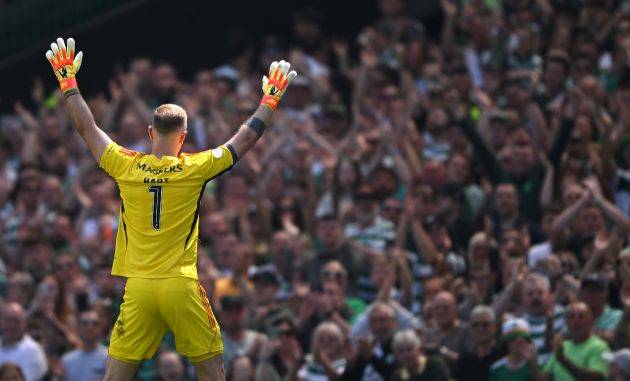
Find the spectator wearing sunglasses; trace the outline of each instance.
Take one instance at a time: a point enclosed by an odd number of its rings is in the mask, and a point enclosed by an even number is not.
[[[468,381],[485,380],[489,379],[491,365],[502,357],[502,352],[497,342],[497,324],[495,312],[491,307],[484,305],[478,305],[472,310],[470,320],[470,325],[472,329],[472,336],[474,343],[474,349],[463,352],[458,359],[455,374],[458,380],[463,381]]]
[[[63,371],[63,379],[67,381],[77,381],[99,379],[104,376],[107,357],[107,348],[101,344],[102,338],[100,334],[102,325],[100,318],[97,312],[93,310],[89,310],[82,313],[79,318],[78,327],[78,333],[81,339],[82,347],[69,352],[62,357]]]
[[[330,261],[325,264],[320,274],[320,280],[323,290],[331,290],[336,291],[337,299],[343,302],[347,308],[349,313],[349,322],[350,324],[354,323],[359,315],[365,311],[366,305],[364,301],[347,295],[348,275],[347,271],[339,261]],[[328,287],[324,286],[328,283]]]
[[[297,328],[295,323],[291,317],[287,316],[280,316],[274,323],[270,331],[270,339],[264,351],[263,358],[259,363],[255,372],[255,379],[263,380],[276,381],[288,380],[296,375],[303,357],[303,351],[297,336]]]

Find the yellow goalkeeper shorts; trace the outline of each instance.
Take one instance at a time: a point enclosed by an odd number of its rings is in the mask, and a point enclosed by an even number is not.
[[[126,362],[136,362],[153,357],[165,334],[170,328],[175,337],[176,350],[181,354],[187,356],[194,362],[202,361],[223,353],[223,347],[220,330],[204,290],[197,280],[183,277],[157,279],[127,278],[124,297],[119,316],[113,328],[109,349],[110,356]]]

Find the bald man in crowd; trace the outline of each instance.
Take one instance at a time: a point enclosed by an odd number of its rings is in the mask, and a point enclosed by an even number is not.
[[[566,318],[568,329],[568,336],[556,350],[544,369],[546,380],[561,381],[605,381],[608,370],[608,364],[603,357],[604,353],[609,352],[609,348],[606,342],[592,333],[594,322],[594,318],[589,306],[582,302],[573,302],[567,309]]]
[[[19,366],[24,373],[26,381],[37,381],[42,380],[46,373],[48,368],[46,356],[40,344],[26,333],[26,319],[24,309],[17,303],[9,303],[4,306],[2,313],[1,327],[2,337],[0,340],[0,366],[6,363],[13,363]]]

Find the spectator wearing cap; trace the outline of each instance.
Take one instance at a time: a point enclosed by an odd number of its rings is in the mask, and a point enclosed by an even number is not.
[[[48,362],[43,349],[30,335],[26,334],[27,323],[24,310],[18,303],[7,303],[2,310],[2,322],[1,326],[2,338],[0,341],[0,365],[11,362],[17,364],[24,374],[26,381],[38,381],[42,380],[47,372],[48,366]]]
[[[609,381],[630,381],[630,348],[625,348],[614,352],[608,352],[603,354],[603,358],[610,363],[609,367],[608,378]]]
[[[502,342],[507,348],[507,354],[502,358],[493,364],[490,369],[490,381],[525,381],[538,379],[537,349],[531,342],[531,337],[528,324],[524,319],[516,318],[510,318],[503,324],[502,331]]]
[[[394,381],[446,381],[450,379],[450,374],[447,366],[441,358],[436,356],[428,356],[422,353],[422,342],[415,332],[411,330],[402,330],[395,334],[393,340],[393,348],[398,366],[391,379]]]
[[[280,287],[280,277],[273,265],[266,265],[262,266],[255,266],[250,271],[250,276],[255,292],[255,298],[253,298],[253,305],[251,308],[251,326],[259,330],[263,327],[265,327],[268,320],[281,310],[281,305],[278,299]]]
[[[220,323],[222,328],[223,350],[224,363],[229,364],[236,355],[245,354],[255,359],[258,359],[267,340],[266,336],[259,332],[245,328],[247,317],[247,310],[244,299],[240,296],[226,296],[221,299]]]
[[[483,305],[478,305],[472,310],[470,318],[470,323],[472,330],[473,346],[469,349],[460,354],[457,361],[456,370],[454,374],[458,380],[465,381],[488,380],[489,378],[491,365],[501,358],[502,354],[501,348],[497,344],[497,325],[496,316],[491,307]]]
[[[589,307],[584,302],[573,302],[567,309],[566,318],[568,329],[568,339],[563,340],[545,366],[543,371],[547,374],[546,379],[555,381],[592,380],[604,380],[608,370],[608,365],[601,355],[606,352],[610,352],[607,343],[593,334],[594,319]]]
[[[582,279],[579,294],[579,300],[588,305],[592,313],[595,320],[594,329],[594,333],[606,341],[611,342],[615,330],[621,319],[622,311],[610,307],[608,300],[609,298],[608,285],[603,275],[599,273],[592,273],[587,275]]]

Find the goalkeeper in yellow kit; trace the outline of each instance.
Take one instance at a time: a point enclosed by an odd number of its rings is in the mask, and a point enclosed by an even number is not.
[[[46,54],[60,83],[68,113],[74,126],[103,170],[116,180],[120,190],[121,203],[112,274],[127,278],[123,303],[112,333],[105,380],[132,380],[140,362],[153,356],[167,330],[173,330],[178,351],[189,358],[196,368],[199,380],[219,380],[224,378],[221,353],[223,349],[219,328],[204,291],[198,281],[196,270],[199,203],[206,183],[231,168],[256,142],[263,132],[289,83],[296,75],[295,71],[289,71],[290,64],[284,61],[271,63],[269,75],[263,77],[263,96],[260,107],[238,130],[230,140],[218,148],[194,154],[179,153],[187,134],[187,115],[181,107],[171,104],[161,105],[155,110],[152,123],[147,129],[153,147],[150,154],[125,149],[114,142],[97,126],[89,109],[79,93],[75,76],[81,65],[82,51],[75,55],[75,41],[70,38],[65,42],[60,37]]]

